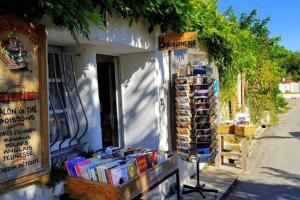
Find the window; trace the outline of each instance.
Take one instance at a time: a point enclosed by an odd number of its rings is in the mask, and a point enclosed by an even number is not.
[[[50,144],[51,154],[54,158],[56,155],[60,156],[63,154],[75,150],[73,148],[80,149],[81,147],[80,141],[86,133],[88,129],[88,121],[77,86],[74,62],[75,55],[63,53],[62,48],[54,47],[50,46],[48,54],[48,69],[49,91],[49,116],[50,138]]]
[[[66,138],[70,138],[70,128],[68,125],[68,112],[66,104],[66,96],[63,77],[62,72],[62,60],[63,53],[49,53],[48,55],[49,89],[49,106],[50,110],[49,111],[50,141],[51,144]]]

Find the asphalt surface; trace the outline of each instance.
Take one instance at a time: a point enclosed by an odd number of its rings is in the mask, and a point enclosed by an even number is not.
[[[242,177],[226,200],[243,200],[247,199],[254,200],[258,199],[261,200],[300,200],[300,99],[289,99],[289,105],[290,109],[288,113],[282,114],[280,117],[280,122],[267,130],[261,137],[257,138],[258,142],[250,161],[250,169],[248,173]]]

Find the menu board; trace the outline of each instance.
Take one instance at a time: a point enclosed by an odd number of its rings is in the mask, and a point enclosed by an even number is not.
[[[25,180],[28,175],[32,175],[35,173],[44,171],[48,169],[48,151],[47,104],[47,82],[45,70],[46,35],[43,27],[33,23],[24,21],[13,16],[0,16],[0,186],[4,187],[5,183],[21,178]]]

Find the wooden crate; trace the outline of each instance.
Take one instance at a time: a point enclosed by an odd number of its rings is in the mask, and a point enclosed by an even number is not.
[[[234,134],[235,130],[235,125],[219,124],[221,125],[217,125],[217,132],[220,134]]]
[[[177,171],[178,174],[178,167],[177,160],[174,156],[170,156],[165,163],[156,166],[150,169],[145,172],[138,175],[127,183],[117,187],[113,185],[99,182],[92,181],[80,178],[67,176],[65,180],[65,192],[73,197],[78,199],[91,200],[126,200],[132,199],[143,193],[147,192],[151,187],[158,183],[169,175]]]
[[[235,135],[243,137],[251,137],[256,134],[256,127],[252,126],[235,126]]]

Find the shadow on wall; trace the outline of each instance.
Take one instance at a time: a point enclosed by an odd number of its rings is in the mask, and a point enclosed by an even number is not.
[[[94,40],[103,40],[105,37],[107,42],[114,42],[144,49],[154,48],[152,44],[155,44],[155,38],[153,32],[151,35],[148,31],[149,23],[145,20],[140,20],[136,23],[133,23],[130,27],[129,23],[124,23],[124,20],[121,20],[114,17],[108,16],[107,25],[105,31],[99,31],[98,27],[93,26],[91,39]]]
[[[298,174],[291,173],[283,170],[270,167],[262,167],[263,171],[262,174],[266,174],[275,179],[280,178],[286,180],[285,183],[279,182],[280,179],[278,179],[278,182],[274,181],[270,184],[264,183],[260,183],[253,181],[244,181],[236,185],[236,190],[228,196],[227,200],[256,200],[254,199],[261,200],[300,200],[300,178]]]
[[[124,131],[125,141],[125,146],[143,146],[158,149],[158,123],[156,115],[156,101],[157,97],[156,72],[155,66],[157,63],[154,57],[154,53],[140,53],[121,56],[121,81],[123,104]]]
[[[128,48],[132,48],[135,52],[140,51],[143,49],[148,51],[150,50],[154,50],[156,34],[157,33],[156,29],[151,33],[148,32],[148,22],[145,20],[140,20],[136,23],[134,23],[130,26],[127,22],[122,19],[119,19],[115,17],[107,16],[107,27],[103,30],[101,30],[94,25],[91,26],[91,33],[90,40],[86,39],[81,34],[79,37],[79,44],[100,45],[106,45],[103,54],[112,53],[112,55],[116,55],[121,54],[128,53]],[[75,45],[76,44],[70,32],[65,29],[48,24],[48,40],[49,44],[53,44],[62,46]],[[121,49],[118,48],[121,46]]]
[[[66,50],[75,53],[80,53],[80,56],[74,56],[74,65],[76,77],[76,83],[78,87],[79,94],[82,101],[83,109],[81,105],[76,91],[73,78],[70,82],[68,86],[71,92],[71,98],[73,102],[79,121],[79,132],[76,139],[82,138],[81,139],[80,143],[84,144],[86,141],[85,150],[86,150],[90,147],[93,149],[98,149],[100,143],[100,138],[92,137],[90,136],[97,135],[93,133],[99,134],[100,128],[100,114],[99,107],[98,88],[97,73],[96,60],[96,56],[93,50],[90,46],[84,46],[84,45],[77,48],[73,46]],[[72,68],[72,62],[68,59],[66,59],[67,63],[67,70],[70,75],[74,74],[73,73]],[[87,116],[87,123],[84,115],[84,111]],[[87,132],[85,134],[86,126],[88,126]]]

